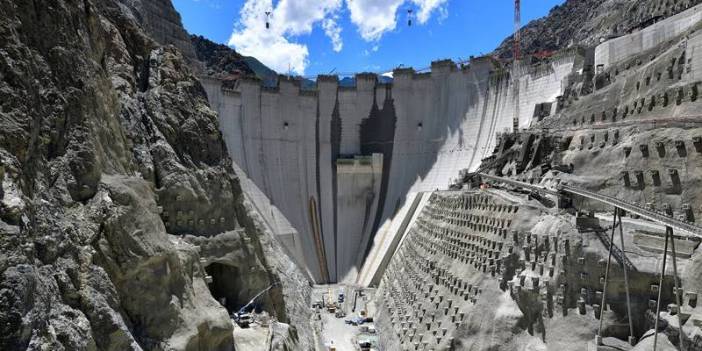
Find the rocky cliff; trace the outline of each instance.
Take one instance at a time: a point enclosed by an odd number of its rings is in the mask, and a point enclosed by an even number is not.
[[[292,322],[298,329],[290,328],[288,347],[305,347],[310,340],[305,327],[309,284],[260,226],[256,215],[244,200],[219,130],[216,113],[209,108],[205,93],[188,63],[195,54],[169,1],[88,0],[23,2],[0,0],[0,226],[0,350],[233,350],[232,324],[226,309],[214,298],[205,280],[215,262],[239,273],[214,279],[232,279],[241,290],[226,296],[230,299],[249,299],[256,290],[274,284],[260,305],[282,322]]]

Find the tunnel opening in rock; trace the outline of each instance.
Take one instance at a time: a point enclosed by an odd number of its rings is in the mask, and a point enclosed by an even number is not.
[[[239,267],[217,263],[212,263],[205,268],[208,275],[212,277],[212,281],[208,286],[212,295],[221,305],[225,307],[230,314],[236,312],[247,303],[246,297],[241,295],[245,289],[245,285],[241,278],[242,276]],[[257,306],[259,310],[261,306]]]

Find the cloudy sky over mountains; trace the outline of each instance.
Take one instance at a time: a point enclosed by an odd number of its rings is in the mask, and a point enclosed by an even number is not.
[[[202,35],[214,41],[230,45],[242,54],[255,57],[278,72],[312,76],[329,72],[341,73],[365,71],[380,72],[402,65],[420,68],[428,65],[433,60],[447,58],[458,60],[489,52],[511,33],[513,25],[513,0],[277,0],[174,0],[174,4],[181,14],[186,28],[192,33]],[[540,0],[536,1],[523,1],[522,15],[524,25],[528,20],[546,15],[549,9],[563,0]]]

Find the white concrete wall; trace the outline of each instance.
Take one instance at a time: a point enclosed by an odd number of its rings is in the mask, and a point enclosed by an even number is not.
[[[688,76],[684,78],[691,82],[696,81],[702,80],[702,59],[699,59],[699,56],[702,56],[702,33],[699,31],[690,36],[690,37],[686,44],[686,59],[690,61],[689,66],[690,70]],[[686,71],[686,76],[688,73]]]
[[[322,226],[322,237],[326,254],[327,265],[331,281],[336,281],[335,270],[334,266],[335,258],[333,255],[335,246],[334,239],[335,222],[334,221],[334,205],[335,201],[333,191],[333,186],[332,182],[334,169],[332,165],[331,122],[333,111],[337,102],[338,88],[338,80],[318,81],[318,108],[319,112],[318,121],[318,142],[319,146],[318,175],[320,187],[319,195],[320,215]]]
[[[342,89],[339,91],[340,115],[342,122],[342,135],[340,151],[342,155],[356,155],[360,154],[360,125],[363,119],[368,117],[372,107],[377,79],[364,76],[357,77],[356,86],[354,89]]]
[[[240,82],[237,94],[217,90],[216,84],[206,83],[211,104],[220,112],[221,128],[233,159],[256,187],[271,202],[259,201],[262,207],[270,206],[271,219],[278,209],[297,232],[306,262],[315,276],[321,278],[313,234],[309,219],[309,199],[314,198],[319,205],[323,243],[330,280],[337,281],[354,276],[362,263],[358,258],[365,250],[364,242],[372,239],[370,233],[363,233],[362,224],[366,216],[366,199],[361,194],[380,192],[380,168],[375,167],[360,173],[340,169],[337,174],[332,164],[331,121],[334,108],[338,100],[342,129],[340,147],[340,155],[356,155],[360,153],[360,124],[370,113],[374,99],[382,107],[387,89],[377,89],[377,78],[359,74],[356,88],[339,88],[337,79],[320,79],[316,95],[303,94],[293,82],[282,81],[278,90],[262,89],[259,83],[245,80]],[[479,166],[481,159],[490,155],[495,146],[497,133],[511,130],[516,111],[515,82],[519,83],[519,126],[530,126],[535,104],[555,101],[557,96],[562,94],[564,78],[574,69],[574,59],[565,57],[545,67],[517,72],[493,73],[493,62],[486,58],[474,60],[468,69],[459,69],[449,62],[436,62],[430,73],[416,74],[407,70],[396,71],[392,88],[389,92],[393,98],[396,120],[392,158],[381,162],[390,162],[389,182],[384,205],[371,212],[382,211],[384,221],[381,226],[393,220],[396,212],[406,200],[407,194],[446,188],[466,168],[473,170]],[[333,181],[335,173],[337,181],[337,193],[335,199]]]
[[[368,256],[364,261],[356,281],[356,284],[367,287],[378,283],[382,274],[378,274],[384,271],[391,258],[398,246],[402,238],[413,223],[413,221],[423,208],[423,204],[422,200],[426,200],[429,196],[424,196],[425,193],[409,193],[404,204],[398,211],[391,221],[387,221],[385,225],[381,226],[373,239],[373,244]]]
[[[395,75],[393,94],[398,121],[395,136],[395,147],[392,160],[391,185],[385,208],[385,217],[389,219],[396,208],[398,201],[402,202],[406,193],[445,189],[461,170],[467,168],[474,171],[479,165],[481,160],[491,154],[496,144],[496,133],[512,130],[516,103],[514,81],[506,74],[499,76],[489,74],[493,64],[487,60],[475,61],[468,70],[460,70],[435,67],[429,76]],[[519,90],[519,113],[520,127],[526,128],[531,124],[535,105],[544,102],[555,102],[557,96],[563,93],[563,81],[573,68],[575,61],[571,58],[559,59],[537,72],[518,72]],[[422,121],[422,128],[417,127]]]
[[[595,50],[595,66],[602,64],[605,68],[616,63],[639,54],[655,47],[682,34],[702,21],[702,5],[698,5],[676,15],[667,18],[643,29],[627,35],[609,40],[597,46]]]
[[[337,206],[339,214],[337,222],[337,230],[338,240],[336,244],[338,281],[353,283],[355,280],[362,263],[359,253],[363,252],[369,240],[371,230],[377,207],[381,181],[383,159],[381,154],[373,154],[373,156],[353,159],[341,159],[337,161],[337,180],[338,184],[337,197]]]
[[[556,60],[549,64],[542,65],[537,68],[530,68],[524,69],[517,74],[520,84],[519,90],[520,94],[519,122],[519,128],[528,128],[532,120],[535,106],[540,103],[547,102],[555,102],[557,96],[562,95],[565,87],[567,76],[573,71],[574,63],[574,57],[571,56]],[[513,109],[513,104],[505,104],[504,107],[508,111]]]
[[[204,78],[202,82],[212,106],[219,112],[220,126],[243,191],[259,212],[269,228],[287,248],[299,264],[307,268],[317,280],[320,276],[319,266],[317,262],[308,211],[309,196],[316,196],[316,169],[315,120],[306,117],[316,114],[317,103],[315,97],[299,96],[297,87],[288,82],[281,83],[280,93],[262,92],[260,85],[255,82],[240,82],[239,92],[220,89],[220,82]],[[293,105],[284,114],[278,106]],[[271,169],[285,170],[285,172],[270,172]],[[254,101],[254,104],[242,104],[242,101]],[[288,121],[288,128],[283,126]]]

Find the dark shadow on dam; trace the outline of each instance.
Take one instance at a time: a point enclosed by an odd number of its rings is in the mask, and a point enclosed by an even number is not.
[[[361,153],[364,155],[371,155],[374,153],[379,153],[383,155],[382,175],[376,215],[372,223],[372,236],[376,233],[383,218],[383,211],[387,196],[388,187],[392,158],[397,117],[395,112],[394,103],[392,96],[392,90],[389,85],[385,85],[385,99],[383,103],[383,108],[379,110],[376,98],[377,94],[374,93],[373,105],[369,117],[362,121],[360,129],[360,135]],[[372,246],[372,240],[369,240],[367,247],[360,249],[364,249],[364,256],[367,256],[368,252]]]
[[[481,147],[476,143],[487,134],[494,135],[497,131],[497,123],[501,112],[500,103],[510,102],[505,99],[510,81],[509,72],[497,73],[486,73],[476,80],[474,75],[471,79],[465,75],[460,81],[465,87],[446,83],[449,78],[433,80],[432,92],[434,97],[431,105],[436,107],[431,109],[436,114],[422,116],[422,120],[401,122],[416,124],[416,128],[423,132],[425,148],[419,157],[407,159],[403,162],[421,162],[420,166],[413,166],[408,168],[415,170],[413,174],[403,174],[404,182],[392,178],[391,170],[393,165],[397,166],[400,161],[393,158],[398,120],[396,110],[397,96],[393,96],[392,84],[377,84],[376,89],[386,89],[385,99],[379,109],[374,93],[374,102],[368,117],[362,121],[359,133],[362,154],[368,156],[374,153],[383,153],[383,170],[377,212],[374,216],[372,234],[364,251],[365,258],[372,247],[375,234],[383,223],[394,216],[404,204],[407,194],[416,180],[423,181],[437,161],[440,146],[432,141],[441,140],[442,145],[452,134],[459,133],[458,148],[466,148]],[[476,140],[465,140],[461,126],[466,118],[466,113],[472,110],[479,110],[479,129],[476,133]],[[476,157],[481,157],[485,151],[489,154],[492,150],[474,149],[472,158],[458,168],[468,168]],[[456,99],[452,94],[452,89],[460,89],[466,91],[468,95],[465,99]],[[409,93],[401,103],[410,107],[416,105],[410,100],[414,97]],[[337,278],[343,276],[348,272],[338,272]],[[402,172],[407,172],[405,165],[400,165]],[[448,183],[438,189],[448,189]],[[462,106],[456,106],[459,100]],[[469,70],[462,73],[470,74]]]

